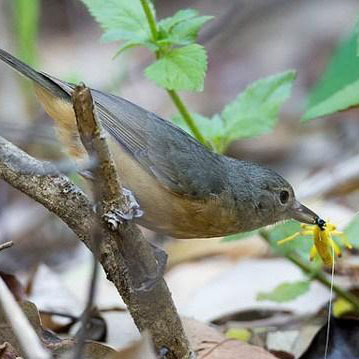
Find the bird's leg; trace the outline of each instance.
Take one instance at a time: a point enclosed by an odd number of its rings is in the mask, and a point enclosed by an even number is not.
[[[104,221],[105,221],[112,231],[116,230],[119,224],[123,224],[124,222],[129,221],[135,218],[138,218],[142,216],[144,212],[140,208],[140,206],[136,199],[134,195],[129,189],[123,188],[122,193],[126,200],[127,205],[125,209],[121,209],[113,208],[105,213],[103,216]]]

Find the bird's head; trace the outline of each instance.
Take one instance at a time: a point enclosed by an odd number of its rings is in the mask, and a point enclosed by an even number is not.
[[[275,223],[282,220],[293,219],[306,224],[315,224],[319,216],[299,202],[295,197],[294,191],[291,185],[281,176],[273,170],[248,162],[244,162],[245,170],[241,169],[241,184],[245,186],[244,190],[248,194],[245,207],[250,210],[246,217],[251,217],[252,227],[256,228]],[[242,191],[242,189],[237,190]]]

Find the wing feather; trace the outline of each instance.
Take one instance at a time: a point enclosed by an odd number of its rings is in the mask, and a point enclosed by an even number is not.
[[[178,127],[150,112],[122,98],[96,90],[91,90],[96,106],[100,120],[105,128],[120,144],[127,151],[150,173],[164,186],[176,193],[199,199],[207,198],[211,195],[218,195],[225,190],[225,168],[222,157],[210,151]],[[70,95],[73,91],[74,85],[63,82],[55,78],[45,75]]]

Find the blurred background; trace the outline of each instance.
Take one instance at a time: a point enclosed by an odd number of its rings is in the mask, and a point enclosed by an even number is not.
[[[209,66],[203,93],[183,94],[184,100],[192,110],[209,116],[219,111],[250,83],[264,76],[292,69],[298,71],[292,95],[281,112],[279,124],[271,134],[239,141],[229,146],[228,155],[265,164],[277,170],[289,180],[305,203],[344,226],[358,210],[359,196],[359,178],[352,176],[338,186],[332,178],[351,167],[351,161],[359,161],[359,109],[338,113],[316,121],[303,124],[299,121],[306,108],[309,93],[323,73],[339,44],[353,34],[358,10],[357,0],[208,0],[162,1],[156,0],[157,18],[167,16],[182,8],[198,8],[201,14],[216,16],[200,33],[199,40],[208,50]],[[20,57],[38,69],[69,82],[85,82],[88,86],[117,94],[165,118],[169,118],[177,112],[166,93],[143,75],[143,70],[151,61],[153,55],[145,49],[135,49],[112,60],[119,44],[105,44],[100,41],[101,31],[82,3],[76,0],[56,0],[34,1],[0,0],[0,47]],[[317,311],[327,300],[327,291],[316,284],[301,306],[296,301],[286,305],[256,303],[254,293],[261,287],[272,288],[283,280],[301,277],[301,272],[280,261],[265,262],[271,255],[266,244],[255,236],[247,240],[225,243],[216,241],[186,243],[161,239],[169,252],[171,269],[167,275],[176,302],[182,313],[204,320],[215,320],[228,313],[246,311],[254,308],[284,310],[299,315]],[[89,276],[90,255],[65,225],[32,200],[0,181],[0,242],[14,241],[15,247],[0,253],[0,270],[15,274],[32,290],[28,293],[40,308],[80,315],[86,296],[86,280]],[[36,102],[30,85],[4,64],[0,62],[0,134],[38,158],[53,160],[63,159],[62,149],[54,134],[52,122]],[[98,296],[98,307],[124,306],[104,278]],[[126,321],[122,330],[133,333],[122,339],[125,343],[136,331]],[[252,284],[251,277],[269,271],[271,278],[264,277],[261,283],[257,277]],[[224,291],[222,297],[215,296],[219,288]],[[145,231],[149,238],[155,237],[151,232]],[[204,298],[213,298],[210,304]]]

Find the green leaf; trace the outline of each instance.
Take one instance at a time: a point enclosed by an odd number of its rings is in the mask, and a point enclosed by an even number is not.
[[[199,11],[192,9],[184,9],[186,10],[181,10],[171,17],[166,18],[160,21],[159,24],[161,39],[166,41],[171,44],[181,45],[185,45],[190,44],[195,42],[199,31],[204,24],[205,23],[213,18],[212,16],[197,16]]]
[[[25,0],[17,0],[13,2],[14,17],[16,34],[17,50],[17,55],[29,65],[35,65],[37,61],[37,41],[39,25],[40,9],[40,0],[35,0],[31,1]]]
[[[201,46],[197,44],[193,44],[187,46],[170,50],[161,58],[146,68],[145,73],[148,78],[156,82],[160,86],[170,90],[202,91],[206,69],[207,69],[207,55],[205,49]]]
[[[348,240],[355,248],[359,248],[359,219],[358,215],[355,215],[354,217],[346,227],[344,231],[344,232],[347,236]]]
[[[192,113],[191,115],[195,122],[197,127],[206,140],[209,142],[213,150],[218,153],[222,153],[225,148],[222,147],[224,132],[224,128],[222,119],[217,114],[210,119],[201,115],[197,113]],[[172,118],[172,122],[193,136],[194,135],[183,119],[182,115],[177,115]]]
[[[310,288],[310,281],[296,281],[294,282],[285,282],[281,284],[275,288],[270,292],[262,292],[258,293],[257,298],[258,301],[262,301],[266,300],[280,303],[282,302],[286,302],[294,300],[300,296],[306,293]]]
[[[268,77],[260,80],[251,85],[230,104],[226,106],[221,115],[215,114],[211,120],[197,114],[193,114],[197,126],[203,135],[217,153],[223,153],[231,142],[236,139],[244,137],[252,137],[270,131],[277,121],[280,106],[290,94],[291,86],[295,76],[295,72],[289,71],[284,73]],[[192,135],[193,135],[181,117],[178,116],[174,118],[174,122]]]
[[[189,20],[197,16],[198,15],[198,11],[194,9],[183,9],[185,10],[180,10],[172,16],[161,20],[158,22],[159,28],[167,32],[171,31],[172,28],[179,23],[184,21]]]
[[[103,38],[106,41],[114,41],[123,40],[139,42],[149,42],[151,38],[149,26],[146,17],[139,0],[81,0],[88,8],[91,14],[105,31]],[[154,14],[154,9],[152,5],[151,10]]]
[[[288,71],[283,73],[264,78],[257,81],[248,87],[232,102],[225,107],[221,115],[224,121],[226,136],[226,140],[227,144],[236,139],[261,135],[272,130],[277,123],[280,107],[289,96],[291,92],[292,84],[295,78],[295,71]]]
[[[120,47],[113,57],[114,59],[125,51],[136,47],[143,46],[147,47],[149,50],[153,51],[153,52],[157,50],[157,46],[150,42],[143,42],[131,41],[127,41]]]
[[[335,53],[320,80],[309,95],[309,99],[307,109],[302,119],[303,121],[307,121],[319,117],[350,108],[359,104],[359,59],[356,55],[357,39],[357,35],[353,33],[350,38],[341,43]]]

